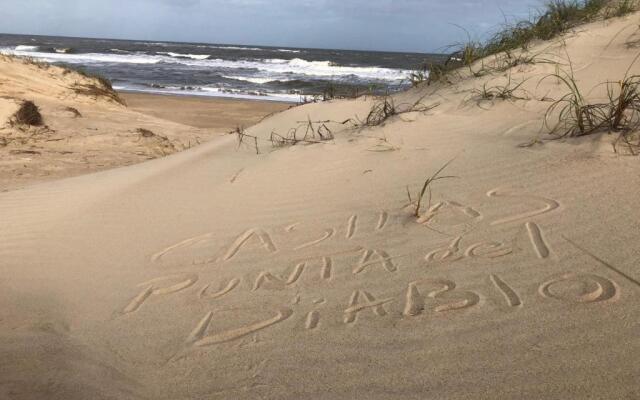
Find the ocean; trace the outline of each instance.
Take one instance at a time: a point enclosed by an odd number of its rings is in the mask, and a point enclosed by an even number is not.
[[[339,93],[365,92],[370,90],[379,93],[401,90],[409,85],[407,78],[410,71],[424,64],[443,60],[444,56],[436,54],[406,53],[314,49],[216,44],[137,41],[0,34],[0,53],[30,57],[57,64],[64,64],[102,75],[111,80],[115,89],[124,91],[286,101],[296,102],[321,93],[328,87],[333,87]]]

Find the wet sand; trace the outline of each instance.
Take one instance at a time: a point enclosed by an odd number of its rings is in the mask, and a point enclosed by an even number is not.
[[[269,101],[211,98],[195,96],[179,96],[133,93],[122,92],[121,95],[127,103],[129,109],[174,122],[199,128],[205,128],[223,131],[229,131],[239,126],[248,127],[257,123],[266,116],[289,108],[295,103],[289,103]]]

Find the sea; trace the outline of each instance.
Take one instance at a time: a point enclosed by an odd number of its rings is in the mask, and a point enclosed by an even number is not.
[[[0,53],[29,57],[51,63],[70,66],[101,75],[111,80],[114,89],[122,91],[182,95],[188,95],[300,102],[321,94],[330,87],[337,95],[369,92],[381,93],[402,90],[410,84],[408,77],[411,71],[425,64],[442,61],[446,56],[437,54],[382,52],[198,43],[163,42],[0,34]]]

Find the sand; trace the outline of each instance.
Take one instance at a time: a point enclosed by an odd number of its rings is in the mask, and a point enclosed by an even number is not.
[[[102,97],[82,96],[69,89],[78,83],[91,83],[88,79],[75,73],[66,72],[58,67],[40,65],[4,57],[0,61],[0,120],[4,126],[0,126],[0,148],[0,191],[16,189],[32,184],[129,165],[169,155],[226,134],[237,126],[249,126],[268,115],[289,108],[290,104],[258,101],[217,100],[172,96],[121,94],[128,108]],[[12,127],[7,122],[23,100],[33,100],[42,113],[45,126],[35,127]]]
[[[283,135],[307,121],[364,119],[376,99],[341,100],[300,106],[273,116],[245,131],[249,136],[239,149],[236,136],[223,136],[176,154],[127,167],[39,184],[0,195],[0,399],[631,399],[640,398],[640,250],[639,171],[638,158],[612,152],[613,135],[601,134],[581,138],[548,141],[540,128],[548,102],[539,99],[564,95],[565,89],[552,79],[537,83],[556,68],[548,63],[513,67],[511,80],[527,79],[528,101],[476,101],[471,89],[507,82],[506,73],[459,80],[452,86],[422,86],[394,97],[395,104],[408,104],[426,95],[422,102],[440,105],[427,113],[409,113],[389,119],[381,126],[357,129],[335,122],[323,122],[336,138],[322,143],[274,148],[269,140],[273,132]],[[563,38],[581,86],[589,89],[606,80],[619,80],[639,50],[627,47],[637,33],[640,15],[590,24]],[[415,196],[425,179],[453,158],[444,174],[458,177],[434,183],[431,201],[415,219],[406,188]],[[561,40],[535,45],[529,50],[560,60],[566,52]],[[588,98],[603,97],[603,90],[593,90]],[[176,126],[162,123],[167,134]]]
[[[199,128],[209,128],[224,132],[228,132],[238,127],[248,127],[257,123],[268,115],[288,109],[295,104],[283,102],[210,98],[199,96],[179,96],[147,94],[124,92],[120,95],[126,100],[128,108],[148,115],[182,124]]]

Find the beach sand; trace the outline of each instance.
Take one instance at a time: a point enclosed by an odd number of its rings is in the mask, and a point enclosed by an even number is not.
[[[235,135],[223,135],[176,154],[126,167],[47,182],[0,195],[0,398],[17,399],[449,399],[640,399],[640,211],[638,207],[639,159],[613,151],[613,133],[550,141],[541,126],[550,98],[563,96],[567,90],[554,79],[540,80],[557,69],[545,61],[511,68],[510,80],[523,83],[527,100],[481,100],[472,90],[509,82],[507,71],[457,80],[451,85],[424,85],[392,97],[400,108],[421,100],[431,111],[404,113],[376,126],[355,127],[344,120],[364,121],[377,100],[366,98],[309,104],[279,113],[247,129],[240,147]],[[602,82],[620,80],[635,56],[640,14],[584,26],[558,40],[532,46],[530,52],[561,62],[570,54],[576,79],[594,101],[606,96]],[[147,127],[177,141],[202,131],[144,115],[104,101],[73,98],[88,116],[86,126],[107,122]],[[54,84],[59,75],[53,70],[39,74],[28,83],[47,92],[33,97],[48,112],[69,97]],[[426,179],[452,159],[443,174],[457,177],[434,182],[429,202],[414,216],[416,197]],[[272,133],[291,138],[292,129],[318,144],[273,147]],[[24,67],[3,63],[5,74]],[[3,113],[10,116],[11,104],[3,99]]]
[[[248,127],[255,124],[268,115],[285,110],[295,105],[291,103],[268,101],[226,99],[197,96],[173,96],[123,92],[121,94],[130,109],[159,118],[166,119],[178,123],[199,128],[210,128],[218,131],[227,132],[239,127]]]
[[[289,108],[291,104],[261,101],[194,98],[195,97],[120,93],[120,97],[127,103],[127,107],[104,99],[82,98],[69,89],[77,80],[86,78],[62,72],[58,67],[43,68],[37,64],[23,63],[6,58],[0,64],[0,73],[7,77],[0,91],[5,96],[0,107],[0,118],[6,122],[22,100],[34,100],[43,115],[45,126],[26,128],[11,127],[7,124],[0,128],[0,135],[7,140],[0,141],[0,190],[9,190],[24,187],[30,184],[79,175],[129,165],[175,153],[228,133],[239,126],[250,126],[269,115]]]

